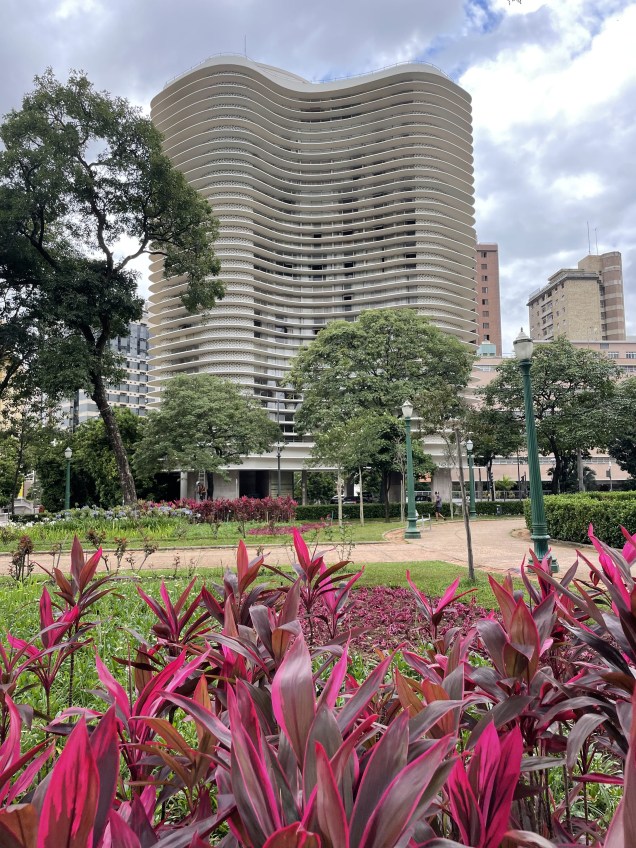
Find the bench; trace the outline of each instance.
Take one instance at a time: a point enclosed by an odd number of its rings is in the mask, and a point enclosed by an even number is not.
[[[417,519],[416,523],[424,526],[428,525],[428,529],[432,532],[432,520],[431,516],[421,516]]]

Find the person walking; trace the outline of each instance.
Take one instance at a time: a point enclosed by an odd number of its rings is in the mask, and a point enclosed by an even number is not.
[[[439,492],[435,492],[435,516],[436,520],[443,519],[445,522],[446,518],[442,513],[442,500],[441,496]]]

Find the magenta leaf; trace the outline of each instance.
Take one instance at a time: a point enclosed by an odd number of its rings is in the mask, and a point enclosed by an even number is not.
[[[99,789],[99,775],[90,745],[86,724],[82,718],[71,734],[58,761],[53,769],[42,807],[38,832],[37,848],[90,848],[93,844],[93,829],[98,805]]]
[[[275,676],[272,685],[272,705],[276,718],[291,744],[299,764],[303,762],[307,740],[316,711],[315,692],[310,655],[303,637],[299,635],[288,651]]]

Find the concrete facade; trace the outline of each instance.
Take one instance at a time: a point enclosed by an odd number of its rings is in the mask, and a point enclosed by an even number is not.
[[[536,340],[551,340],[560,335],[572,340],[599,341],[620,341],[625,339],[625,318],[621,254],[616,251],[600,255],[590,255],[579,261],[577,269],[561,269],[551,276],[547,285],[532,293],[528,301],[530,328],[530,335]]]
[[[165,151],[194,187],[207,197],[220,221],[220,235],[215,245],[228,294],[208,316],[187,314],[178,299],[185,283],[178,279],[163,280],[161,263],[151,266],[150,322],[152,367],[150,399],[159,399],[162,385],[174,374],[208,372],[234,380],[259,399],[284,431],[286,444],[281,461],[285,470],[302,469],[312,446],[300,447],[293,427],[297,399],[283,387],[291,358],[332,319],[355,320],[364,309],[408,306],[429,317],[436,325],[472,346],[477,343],[474,268],[475,249],[471,107],[469,95],[432,65],[408,64],[346,80],[313,84],[291,73],[237,56],[220,56],[207,61],[167,85],[152,101],[151,118],[165,136]],[[241,469],[275,468],[275,457],[248,457]]]
[[[114,338],[110,343],[112,350],[121,356],[124,375],[122,382],[115,386],[110,386],[107,393],[109,404],[114,408],[128,408],[136,415],[144,416],[146,411],[148,384],[148,338],[149,332],[147,318],[137,322],[130,322],[128,336]],[[98,409],[86,392],[79,390],[74,396],[60,406],[63,426],[73,430],[82,423],[99,416]]]
[[[475,258],[475,288],[478,344],[490,343],[495,346],[496,355],[502,355],[499,266],[499,252],[498,245],[494,243],[477,243]]]

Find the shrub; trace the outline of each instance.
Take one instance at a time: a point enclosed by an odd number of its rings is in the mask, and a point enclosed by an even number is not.
[[[40,631],[23,640],[10,633],[0,644],[0,845],[10,848],[98,848],[147,845],[162,848],[200,848],[211,841],[225,848],[419,848],[468,844],[476,848],[507,846],[601,845],[631,848],[636,838],[636,619],[633,614],[636,586],[629,569],[636,560],[636,537],[626,533],[620,553],[590,535],[599,563],[589,562],[590,579],[584,587],[571,568],[559,582],[542,562],[520,567],[525,594],[515,591],[511,577],[490,582],[500,610],[494,615],[479,610],[465,628],[456,626],[464,603],[456,580],[437,602],[408,580],[426,632],[426,643],[399,655],[378,650],[374,663],[361,667],[350,654],[346,619],[357,574],[343,574],[347,561],[329,566],[294,533],[296,575],[286,588],[270,589],[259,580],[266,565],[262,556],[250,561],[243,543],[238,546],[236,569],[229,569],[214,592],[191,581],[174,601],[164,583],[157,599],[139,589],[140,602],[155,617],[149,632],[136,634],[138,649],[111,659],[109,645],[101,646],[98,617],[101,599],[118,585],[116,577],[96,575],[100,550],[86,562],[78,540],[73,543],[70,574],[53,571],[54,599],[44,586],[39,605]],[[51,716],[50,693],[67,688],[70,664],[84,652],[91,658],[101,688],[84,692],[71,682],[67,709]],[[327,644],[304,639],[300,625],[326,624]],[[602,799],[591,786],[617,788]]]
[[[597,535],[613,546],[621,546],[623,539],[620,529],[622,525],[632,532],[636,532],[636,493],[588,493],[548,496],[544,499],[547,528],[551,538],[582,544],[588,543],[588,530],[591,523],[594,527]],[[531,517],[530,502],[526,501],[525,509],[526,526],[531,530]]]

